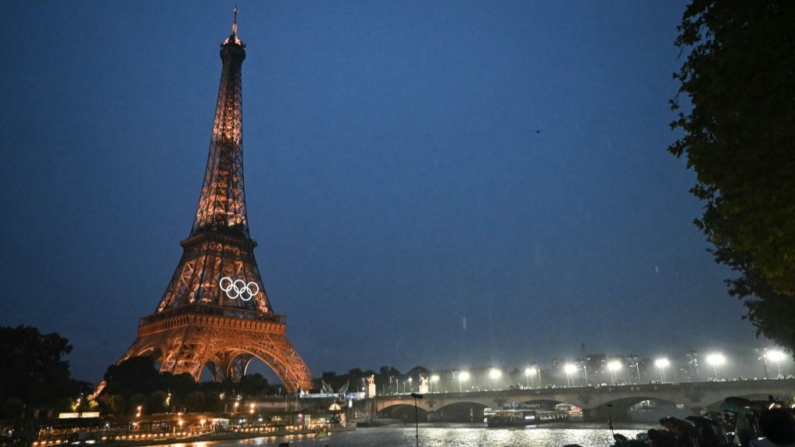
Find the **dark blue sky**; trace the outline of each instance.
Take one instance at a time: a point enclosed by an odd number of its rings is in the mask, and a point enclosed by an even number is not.
[[[288,316],[288,336],[314,373],[391,365],[403,371],[419,364],[433,368],[499,364],[509,368],[579,356],[582,341],[590,353],[678,356],[691,348],[704,352],[718,348],[736,360],[769,343],[755,337],[741,303],[727,294],[722,280],[731,273],[713,263],[704,238],[692,224],[702,207],[688,192],[696,177],[665,150],[674,137],[668,101],[678,89],[671,75],[681,63],[673,43],[685,2],[573,1],[280,1],[239,3],[239,36],[248,46],[243,71],[245,175],[251,235],[260,243],[255,254],[274,309]],[[188,235],[202,182],[220,73],[219,45],[230,33],[233,2],[15,2],[0,4],[0,178],[3,218],[0,222],[0,326],[30,325],[66,336],[75,347],[69,358],[76,378],[96,381],[135,339],[138,318],[154,311],[181,255],[180,241]]]

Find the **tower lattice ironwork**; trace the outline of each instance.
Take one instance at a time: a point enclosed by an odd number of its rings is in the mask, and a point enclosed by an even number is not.
[[[285,316],[274,313],[265,290],[253,253],[257,243],[250,238],[246,211],[243,172],[242,106],[242,63],[246,57],[245,46],[237,37],[236,10],[231,34],[221,45],[222,71],[206,169],[198,205],[189,237],[181,242],[183,253],[175,272],[155,312],[140,319],[137,338],[118,362],[134,356],[154,355],[161,371],[176,374],[189,373],[197,382],[206,366],[216,381],[229,377],[239,380],[252,358],[258,358],[274,370],[288,391],[309,390],[313,384],[311,372],[287,338]]]

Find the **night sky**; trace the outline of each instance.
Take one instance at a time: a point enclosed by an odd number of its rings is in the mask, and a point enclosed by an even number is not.
[[[703,207],[689,192],[696,175],[665,149],[678,135],[668,127],[674,116],[667,104],[679,87],[671,75],[683,61],[673,44],[684,1],[400,1],[279,1],[239,3],[238,34],[248,48],[243,70],[245,176],[249,223],[259,269],[275,311],[287,315],[289,337],[314,374],[390,365],[405,371],[419,364],[431,368],[549,366],[552,357],[571,359],[590,353],[681,356],[686,350],[722,350],[734,365],[745,361],[748,375],[761,375],[753,348],[770,346],[743,317],[742,303],[727,294],[723,280],[732,273],[712,261],[705,238],[692,223]],[[52,2],[6,1],[0,4],[0,208],[0,326],[28,325],[67,337],[75,348],[68,357],[75,378],[97,382],[134,340],[139,317],[153,313],[181,256],[180,241],[188,236],[202,185],[221,67],[219,45],[230,33],[234,2]]]

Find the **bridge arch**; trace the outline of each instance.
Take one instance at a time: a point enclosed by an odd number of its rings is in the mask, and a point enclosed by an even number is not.
[[[447,402],[437,407],[433,411],[429,413],[429,420],[440,422],[481,422],[484,418],[484,411],[488,406],[483,403],[472,401]]]
[[[418,405],[415,411],[415,407],[413,403],[406,402],[404,403],[398,403],[378,410],[377,416],[382,419],[395,419],[404,421],[404,423],[415,421],[415,416],[418,421],[424,422],[428,420],[428,411]]]

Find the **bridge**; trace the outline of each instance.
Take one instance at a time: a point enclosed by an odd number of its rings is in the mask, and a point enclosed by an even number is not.
[[[349,418],[369,420],[386,419],[401,419],[413,421],[416,409],[420,421],[475,422],[482,420],[484,407],[500,408],[507,403],[537,404],[548,408],[560,403],[571,404],[583,409],[583,420],[587,422],[606,422],[609,416],[616,422],[631,422],[629,408],[645,400],[671,404],[695,414],[720,409],[721,402],[728,396],[744,397],[753,400],[766,400],[771,395],[780,400],[795,400],[795,379],[777,379],[773,380],[747,380],[741,381],[638,384],[567,387],[460,392],[437,392],[424,394],[421,399],[415,399],[409,394],[384,395],[350,401]],[[338,398],[304,398],[287,400],[283,398],[278,401],[258,403],[261,409],[284,409],[287,404],[290,410],[299,411],[323,410]]]
[[[425,413],[426,418],[437,420],[447,420],[445,409],[452,413],[459,413],[462,406],[468,408],[470,416],[476,421],[485,407],[499,408],[508,403],[534,403],[549,406],[560,403],[572,404],[583,409],[583,420],[588,422],[607,421],[609,413],[614,421],[630,421],[629,408],[646,400],[667,402],[688,410],[695,414],[710,410],[718,410],[721,403],[726,397],[733,396],[744,397],[753,400],[766,400],[770,394],[778,399],[794,400],[795,394],[795,379],[780,380],[755,380],[739,381],[616,385],[598,386],[500,390],[458,393],[432,393],[423,395],[423,399],[415,399],[408,395],[397,395],[377,396],[369,400],[370,410],[383,417],[394,413],[402,407],[411,407],[412,412],[416,401],[417,409]]]

